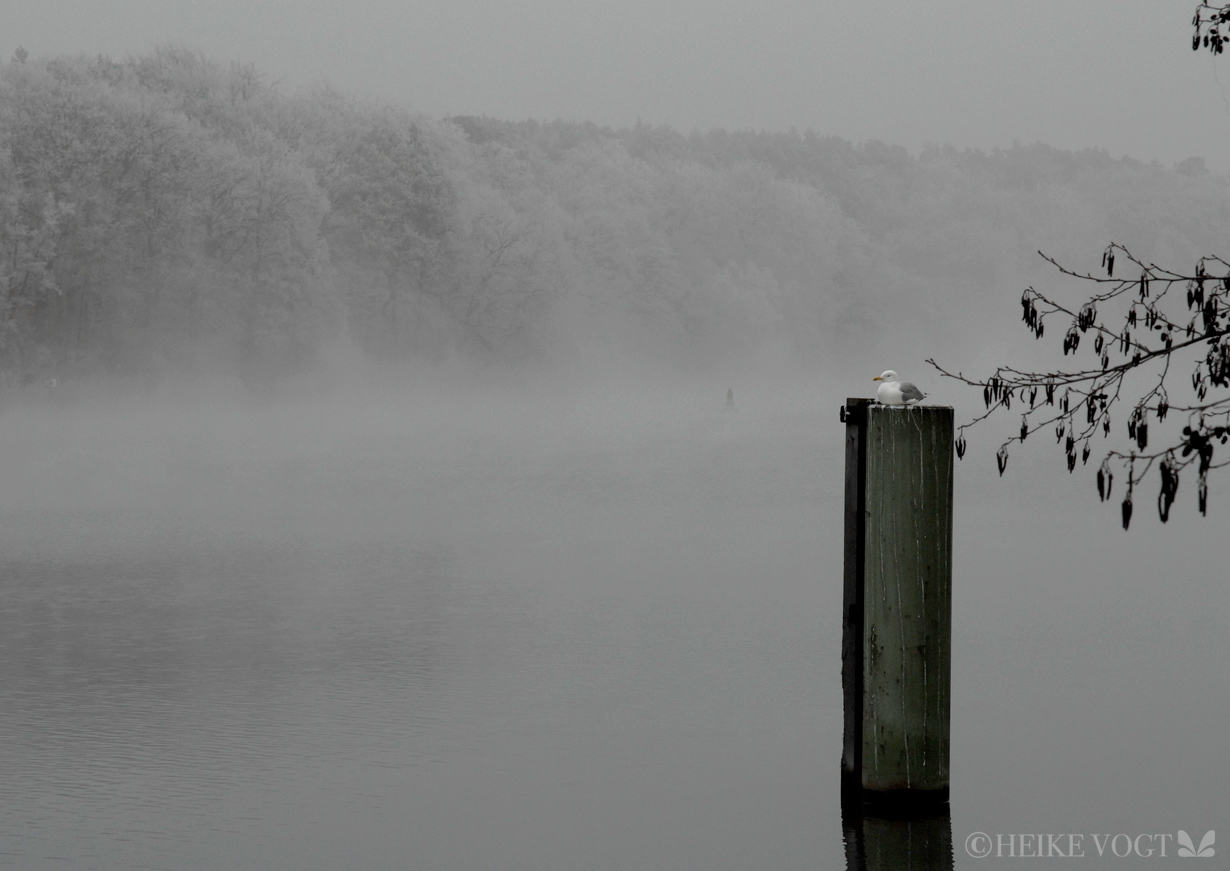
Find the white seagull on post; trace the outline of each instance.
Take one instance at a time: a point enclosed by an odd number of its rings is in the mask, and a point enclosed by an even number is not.
[[[912,383],[899,381],[897,373],[893,370],[887,370],[873,380],[882,382],[877,391],[877,399],[881,404],[897,406],[917,404],[928,395],[922,391]]]

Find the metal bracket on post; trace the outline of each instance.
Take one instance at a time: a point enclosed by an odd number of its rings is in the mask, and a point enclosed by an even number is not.
[[[844,704],[843,750],[841,787],[843,804],[852,799],[861,799],[863,686],[863,591],[865,528],[866,408],[873,400],[860,398],[849,398],[841,410],[840,419],[846,424],[845,447],[845,485],[842,677]]]

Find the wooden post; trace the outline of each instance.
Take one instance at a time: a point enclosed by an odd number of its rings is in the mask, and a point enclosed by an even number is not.
[[[935,406],[890,407],[852,398],[842,412],[847,426],[843,675],[845,726],[842,771],[843,799],[859,798],[863,804],[925,806],[949,801],[949,716],[950,704],[953,409]]]

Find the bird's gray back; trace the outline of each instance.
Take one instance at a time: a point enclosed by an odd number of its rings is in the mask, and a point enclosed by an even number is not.
[[[927,395],[913,384],[908,382],[901,382],[900,387],[902,394],[903,400],[907,401],[914,400],[922,400]]]

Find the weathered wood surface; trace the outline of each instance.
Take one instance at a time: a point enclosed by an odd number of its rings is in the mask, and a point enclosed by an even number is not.
[[[935,406],[896,407],[866,406],[866,450],[862,612],[863,623],[861,789],[889,795],[928,794],[947,800],[949,777],[953,443],[953,409]]]

